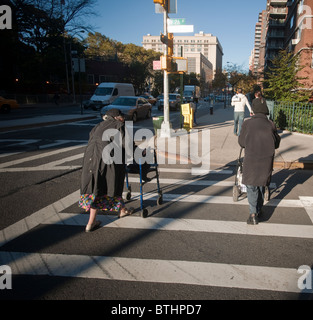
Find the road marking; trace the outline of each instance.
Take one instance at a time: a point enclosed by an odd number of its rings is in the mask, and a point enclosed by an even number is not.
[[[303,206],[306,211],[312,222],[313,224],[313,197],[311,197],[299,196],[301,203],[302,201]]]
[[[80,189],[71,194],[42,209],[6,228],[0,231],[0,247],[32,229],[40,224],[49,223],[60,223],[73,225],[77,225],[85,224],[87,215],[69,215],[65,217],[60,213],[72,205],[78,202],[80,195]],[[256,235],[268,235],[275,236],[275,233],[291,237],[310,237],[309,233],[313,231],[311,226],[296,226],[268,224],[260,224],[257,228],[247,229],[247,226],[239,222],[220,222],[206,222],[208,230],[211,230],[210,223],[215,227],[222,232],[229,232],[243,234],[247,234],[247,232],[255,232]],[[184,201],[192,203],[208,203],[248,205],[247,200],[241,201],[234,203],[231,197],[200,196],[194,195],[175,195],[163,194],[163,201]],[[301,200],[287,200],[273,199],[265,205],[273,206],[298,207],[303,209],[303,204]],[[151,220],[158,223],[173,224],[172,220]],[[157,198],[159,194],[149,194],[149,199]],[[99,216],[100,219],[110,219],[105,216]],[[139,199],[140,193],[132,194]],[[108,220],[103,220],[104,223],[116,222]],[[147,222],[139,221],[141,223],[151,223],[148,218]],[[179,224],[186,224],[183,219]],[[202,228],[196,224],[194,228]],[[196,222],[191,221],[190,226]],[[137,223],[132,225],[137,227]],[[127,195],[124,192],[124,197]],[[307,207],[312,209],[313,207]],[[181,225],[179,227],[184,228]]]
[[[115,216],[111,215],[98,215],[97,220],[101,221],[102,228],[146,229],[151,230],[174,231],[180,231],[229,234],[261,236],[280,237],[287,237],[303,239],[313,239],[313,225],[295,225],[283,224],[261,223],[255,227],[248,226],[246,222],[226,221],[205,220],[195,219],[182,219],[160,218],[150,217],[147,219],[135,216],[119,219]],[[47,224],[51,224],[77,226],[85,226],[88,221],[89,216],[86,214],[80,214],[60,213],[50,217],[43,223]]]
[[[159,172],[168,173],[183,173],[190,174],[195,171],[196,171],[196,168],[174,168],[169,168],[157,167],[159,168]],[[199,168],[199,175],[204,174],[202,173],[209,174],[219,174],[232,175],[234,172],[234,170],[200,170]]]
[[[192,180],[174,179],[170,179],[160,178],[160,180],[159,180],[161,184],[172,185],[179,185],[200,186],[206,186],[227,187],[232,187],[234,186],[234,182],[228,181],[218,181],[202,180],[202,178],[195,178]],[[139,177],[137,178],[133,177],[129,177],[129,183],[139,183]],[[272,189],[276,189],[276,183],[271,183],[270,188]]]
[[[76,255],[49,254],[14,252],[0,252],[0,264],[9,265],[12,269],[13,275],[41,275],[95,279],[160,283],[165,283],[206,286],[277,291],[281,292],[312,293],[313,289],[308,289],[302,290],[298,288],[299,275],[297,269],[242,265],[187,261],[169,260],[143,259],[116,257]]]
[[[248,199],[239,199],[238,203],[233,201],[233,197],[221,196],[204,195],[190,194],[172,194],[165,193],[163,196],[163,201],[168,202],[187,202],[192,203],[215,204],[220,204],[243,205],[248,205]],[[266,206],[275,207],[300,208],[303,208],[303,204],[300,200],[278,199],[272,199],[269,202],[265,203]],[[158,193],[144,193],[144,200],[155,200],[159,197]],[[137,192],[132,192],[132,197],[134,200],[138,200],[141,194]],[[126,199],[126,192],[124,195]]]
[[[64,148],[58,149],[53,151],[39,154],[33,156],[27,157],[20,159],[9,161],[10,162],[1,163],[0,166],[1,169],[9,167],[26,162],[27,162],[40,159],[54,155],[70,151],[84,147],[86,145],[77,145],[79,146],[75,146]]]
[[[45,207],[25,218],[0,231],[0,247],[6,243],[12,240],[29,231],[39,225],[43,223],[54,215],[56,215],[60,212],[67,208],[77,201],[78,201],[80,195],[79,190]]]

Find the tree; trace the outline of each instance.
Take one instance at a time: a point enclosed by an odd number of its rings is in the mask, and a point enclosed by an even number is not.
[[[61,82],[65,77],[64,59],[65,55],[64,49],[69,55],[69,49],[67,44],[71,42],[71,38],[79,31],[84,30],[90,30],[90,26],[85,24],[85,18],[93,13],[94,7],[96,0],[50,0],[46,1],[42,0],[11,0],[9,4],[12,9],[13,15],[13,30],[5,34],[3,48],[10,48],[10,51],[6,49],[9,53],[0,52],[0,59],[6,60],[6,83],[0,87],[9,90],[15,90],[16,86],[15,79],[19,79],[18,85],[20,92],[23,89],[29,92],[35,90],[38,92],[40,88],[46,92],[45,85],[46,81],[50,82]],[[4,83],[0,75],[0,84]]]
[[[140,93],[145,91],[146,84],[149,82],[149,78],[153,77],[153,72],[152,68],[154,60],[159,60],[161,54],[152,50],[148,50],[134,44],[123,44],[107,37],[99,33],[94,33],[96,34],[89,33],[88,37],[84,40],[87,47],[85,54],[88,56],[97,57],[101,57],[106,60],[115,59],[127,66],[129,71],[126,77],[123,81],[132,83],[135,87],[136,91]]]
[[[307,79],[298,76],[298,72],[305,68],[299,64],[299,56],[285,50],[281,50],[277,56],[272,60],[272,65],[273,66],[269,67],[269,71],[265,73],[264,90],[266,97],[270,99],[278,101],[278,100],[300,102],[308,100],[309,96],[308,92],[301,90],[305,85],[300,81]]]
[[[214,81],[213,79],[212,85],[213,89],[217,90],[225,88],[225,87],[227,83],[227,74],[222,72],[221,70],[217,70],[215,76]]]
[[[85,55],[92,57],[100,57],[106,60],[115,59],[118,54],[118,48],[121,45],[117,45],[118,43],[105,36],[100,33],[96,32],[97,33],[89,33],[87,38],[86,38],[84,42],[87,47],[85,51]]]

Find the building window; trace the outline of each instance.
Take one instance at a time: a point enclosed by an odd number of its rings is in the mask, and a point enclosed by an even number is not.
[[[294,16],[293,16],[290,21],[290,29],[292,29],[294,25]]]

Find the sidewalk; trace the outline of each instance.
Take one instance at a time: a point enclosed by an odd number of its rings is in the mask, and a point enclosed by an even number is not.
[[[190,144],[184,144],[180,150],[183,160],[191,157],[189,147],[192,143],[198,141],[198,131],[201,130],[203,136],[209,133],[208,143],[210,146],[209,154],[210,165],[212,169],[223,168],[236,165],[240,150],[238,143],[238,137],[233,134],[233,109],[228,106],[225,110],[223,107],[215,108],[212,116],[207,106],[207,112],[201,116],[197,116],[198,126],[194,128],[194,134],[190,133]],[[280,147],[276,152],[274,167],[285,169],[313,169],[313,136],[285,131],[279,133],[282,139]],[[27,128],[32,127],[93,119],[97,118],[95,114],[84,110],[84,114],[62,115],[51,115],[4,121],[0,121],[0,132]],[[168,152],[169,148],[164,147],[163,151],[159,149],[157,150]],[[176,135],[181,139],[182,135],[177,131]],[[175,136],[170,139],[176,144]],[[203,111],[198,115],[203,114]]]
[[[194,128],[190,135],[191,139],[189,146],[194,143],[198,143],[197,130],[202,130],[203,134],[205,133],[205,139],[210,139],[210,165],[211,169],[218,169],[226,168],[230,166],[236,166],[240,151],[240,147],[238,143],[238,137],[233,134],[233,108],[227,107],[226,109],[220,107],[214,109],[213,115],[209,115],[209,108],[206,115],[197,117],[198,126]],[[280,131],[281,141],[280,148],[276,152],[274,164],[274,168],[279,169],[313,169],[313,136],[296,133],[292,133],[287,131]],[[185,145],[181,154],[184,158],[188,156],[192,161],[193,157]],[[206,132],[210,132],[208,137]],[[196,133],[193,136],[192,132]],[[176,139],[174,137],[170,139]]]

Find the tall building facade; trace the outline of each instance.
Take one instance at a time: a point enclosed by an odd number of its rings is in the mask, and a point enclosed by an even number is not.
[[[297,76],[308,79],[302,80],[305,90],[313,91],[313,0],[301,0],[295,1],[289,0],[287,4],[288,8],[288,15],[286,20],[285,41],[284,46],[291,52],[300,56],[299,64],[304,67]]]
[[[270,65],[272,59],[277,55],[280,50],[284,49],[285,45],[285,38],[286,20],[288,12],[288,8],[287,6],[288,0],[267,0],[267,9],[266,7],[267,15],[267,29],[265,49],[265,54],[264,69],[267,69]]]
[[[255,33],[255,42],[254,47],[250,61],[250,69],[255,75],[259,75],[270,66],[272,59],[277,55],[280,50],[285,49],[292,53],[300,55],[300,65],[306,66],[303,70],[299,72],[298,76],[309,78],[303,81],[306,90],[312,90],[313,86],[313,0],[267,0],[266,9],[260,13]]]
[[[257,75],[262,73],[264,67],[265,57],[266,40],[267,30],[267,11],[263,10],[259,15],[258,21],[255,28],[255,37],[254,48],[251,54],[250,61],[250,70],[252,73]]]
[[[215,72],[218,70],[222,70],[223,56],[223,49],[217,37],[207,33],[201,32],[192,36],[174,36],[174,56],[188,58],[188,73],[195,72],[200,74],[206,81],[214,79]],[[148,50],[149,49],[160,52],[164,51],[163,45],[160,39],[160,36],[153,36],[149,34],[143,37],[143,47]]]

